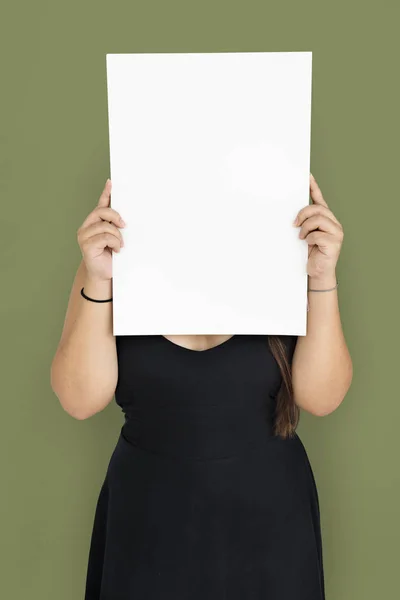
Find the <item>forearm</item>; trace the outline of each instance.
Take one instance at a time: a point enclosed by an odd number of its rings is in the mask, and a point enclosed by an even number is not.
[[[112,302],[98,303],[86,300],[80,294],[80,290],[75,290],[80,299],[76,299],[77,307],[73,321],[67,335],[62,337],[52,363],[51,374],[51,381],[52,387],[64,409],[75,418],[84,419],[102,410],[113,398],[118,375],[115,337],[112,332]],[[112,281],[96,282],[86,279],[84,283],[84,291],[89,297],[98,299],[109,298],[112,294]]]
[[[342,328],[338,302],[338,289],[327,292],[308,292],[309,310],[307,314],[307,335],[298,337],[292,365],[293,385],[296,403],[303,409],[320,416],[328,414],[337,408],[345,396],[350,386],[352,378],[352,361],[347,347]],[[336,285],[336,275],[321,279],[309,278],[309,289],[330,289]]]

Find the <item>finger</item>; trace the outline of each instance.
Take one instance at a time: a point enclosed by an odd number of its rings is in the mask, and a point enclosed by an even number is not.
[[[116,211],[110,207],[97,207],[87,217],[82,225],[82,228],[90,226],[94,223],[103,221],[107,221],[111,223],[118,227],[124,227],[125,224],[120,214]]]
[[[98,202],[98,206],[102,207],[106,207],[110,205],[111,197],[111,180],[107,179],[105,186],[99,198]]]
[[[107,232],[105,233],[98,234],[87,239],[81,246],[83,252],[89,255],[94,253],[98,250],[103,250],[107,247],[119,252],[121,247],[120,241],[118,237],[110,233]]]
[[[121,242],[121,246],[125,245],[124,244],[122,234],[120,230],[113,224],[106,221],[101,220],[101,221],[94,223],[89,226],[78,230],[78,241],[81,246],[88,238],[98,234],[107,232],[111,233],[119,238]]]
[[[321,231],[313,231],[307,235],[305,239],[308,245],[316,245],[320,248],[328,248],[330,244],[334,242],[333,236],[329,233]]]
[[[320,214],[330,218],[334,222],[341,227],[340,223],[336,217],[330,209],[322,205],[315,204],[311,204],[302,208],[298,213],[296,218],[294,222],[297,226],[301,226],[301,225],[305,219]]]
[[[310,194],[313,201],[316,204],[328,207],[327,203],[323,197],[322,193],[315,179],[311,173],[310,174]]]
[[[306,237],[310,231],[317,230],[324,231],[333,235],[339,235],[342,231],[340,227],[329,218],[319,214],[305,220],[300,230],[299,237],[302,239]]]
[[[321,250],[330,248],[332,249],[337,245],[337,240],[333,238],[332,234],[328,233],[324,231],[311,231],[305,239],[305,240],[309,246],[317,246]]]

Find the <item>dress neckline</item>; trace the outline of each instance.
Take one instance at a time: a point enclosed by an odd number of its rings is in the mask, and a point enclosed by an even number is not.
[[[232,336],[220,343],[204,350],[196,350],[183,346],[172,341],[168,339],[163,335],[159,335],[166,343],[175,348],[181,351],[188,353],[198,354],[209,353],[225,347],[232,341],[237,337],[235,333]]]

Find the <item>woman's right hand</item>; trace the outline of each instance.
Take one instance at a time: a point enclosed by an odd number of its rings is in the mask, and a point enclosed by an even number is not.
[[[96,207],[87,217],[77,232],[77,237],[89,278],[94,281],[108,281],[112,279],[112,250],[119,252],[123,244],[122,234],[118,228],[126,226],[118,212],[110,207],[111,187],[111,180],[108,179]]]

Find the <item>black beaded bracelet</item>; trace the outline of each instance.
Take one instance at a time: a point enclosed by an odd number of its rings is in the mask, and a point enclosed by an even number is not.
[[[86,300],[99,303],[110,302],[114,299],[113,298],[101,300],[91,298],[87,296],[84,292],[84,288],[81,289],[81,294]]]

